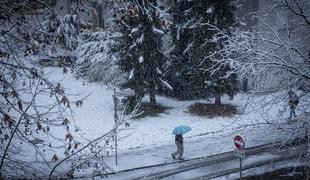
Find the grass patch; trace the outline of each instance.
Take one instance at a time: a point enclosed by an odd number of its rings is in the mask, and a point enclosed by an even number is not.
[[[195,103],[189,107],[189,113],[200,116],[208,116],[212,117],[221,116],[229,116],[229,117],[237,113],[237,110],[235,106],[228,104],[223,104],[219,105],[213,104]]]
[[[148,102],[142,102],[139,108],[138,112],[144,112],[140,115],[135,117],[137,119],[149,116],[154,117],[159,117],[157,116],[161,113],[165,113],[166,110],[170,109],[170,107],[168,107],[158,104],[155,106],[150,105],[150,103]]]

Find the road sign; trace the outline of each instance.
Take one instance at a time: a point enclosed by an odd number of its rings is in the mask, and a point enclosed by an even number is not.
[[[241,180],[243,179],[242,176],[242,158],[246,157],[245,156],[245,152],[244,147],[245,149],[245,143],[242,137],[238,135],[234,137],[234,142],[236,149],[235,148],[234,155],[238,157],[239,157],[240,161],[240,178]]]
[[[236,136],[235,136],[234,141],[235,147],[238,149],[236,150],[240,150],[244,149],[245,145],[245,143],[242,137],[238,135]]]

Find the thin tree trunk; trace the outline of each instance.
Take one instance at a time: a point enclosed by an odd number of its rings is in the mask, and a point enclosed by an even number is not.
[[[151,107],[152,106],[156,106],[156,102],[155,91],[155,84],[151,79],[151,81],[149,85],[150,102]]]
[[[215,95],[215,104],[217,105],[221,105],[221,96],[220,92],[217,92]]]
[[[99,27],[103,29],[105,29],[105,24],[103,14],[102,5],[100,2],[97,7],[98,19],[99,22],[98,23]]]
[[[244,78],[242,82],[243,84],[243,90],[244,92],[248,92],[248,79],[246,78]]]
[[[99,23],[97,8],[96,7],[98,6],[97,2],[93,2],[92,5],[92,9],[93,7],[92,12],[92,28],[94,33],[96,31],[96,27],[98,27]]]
[[[152,106],[156,106],[156,102],[155,91],[151,91],[153,92],[150,92],[150,105]]]

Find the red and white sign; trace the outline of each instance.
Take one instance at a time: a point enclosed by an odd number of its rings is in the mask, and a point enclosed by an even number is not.
[[[236,150],[240,150],[244,149],[245,145],[245,143],[242,137],[238,135],[236,136],[235,136],[234,141],[235,147],[238,149]]]

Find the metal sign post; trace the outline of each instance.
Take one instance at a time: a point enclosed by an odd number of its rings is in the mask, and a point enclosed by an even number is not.
[[[114,108],[115,112],[114,113],[114,117],[115,125],[117,124],[118,120],[117,108],[118,100],[116,94],[116,90],[114,87],[114,96],[113,94]],[[118,165],[117,158],[117,129],[116,127],[114,131],[115,137],[114,135],[115,143],[115,161],[116,165]]]
[[[237,157],[239,157],[240,163],[240,180],[242,180],[242,158],[246,157],[245,156],[245,152],[244,147],[245,149],[245,143],[242,137],[238,135],[236,136],[235,136],[234,140],[235,148],[234,155]]]
[[[240,180],[242,180],[242,158],[238,158],[240,159]]]
[[[116,88],[115,87],[113,88],[114,94],[111,96],[113,97],[114,105],[114,118],[115,124],[116,126],[119,120],[118,113],[117,113],[119,102],[118,96],[124,97],[133,95],[136,93],[133,90],[129,89],[128,89],[121,91],[116,92]],[[115,145],[115,161],[116,165],[118,165],[117,152],[117,129],[116,127],[114,131]]]
[[[240,162],[240,179],[242,180],[242,159],[245,158],[245,150],[241,149],[243,150],[239,150],[235,148],[234,155],[239,158]]]

